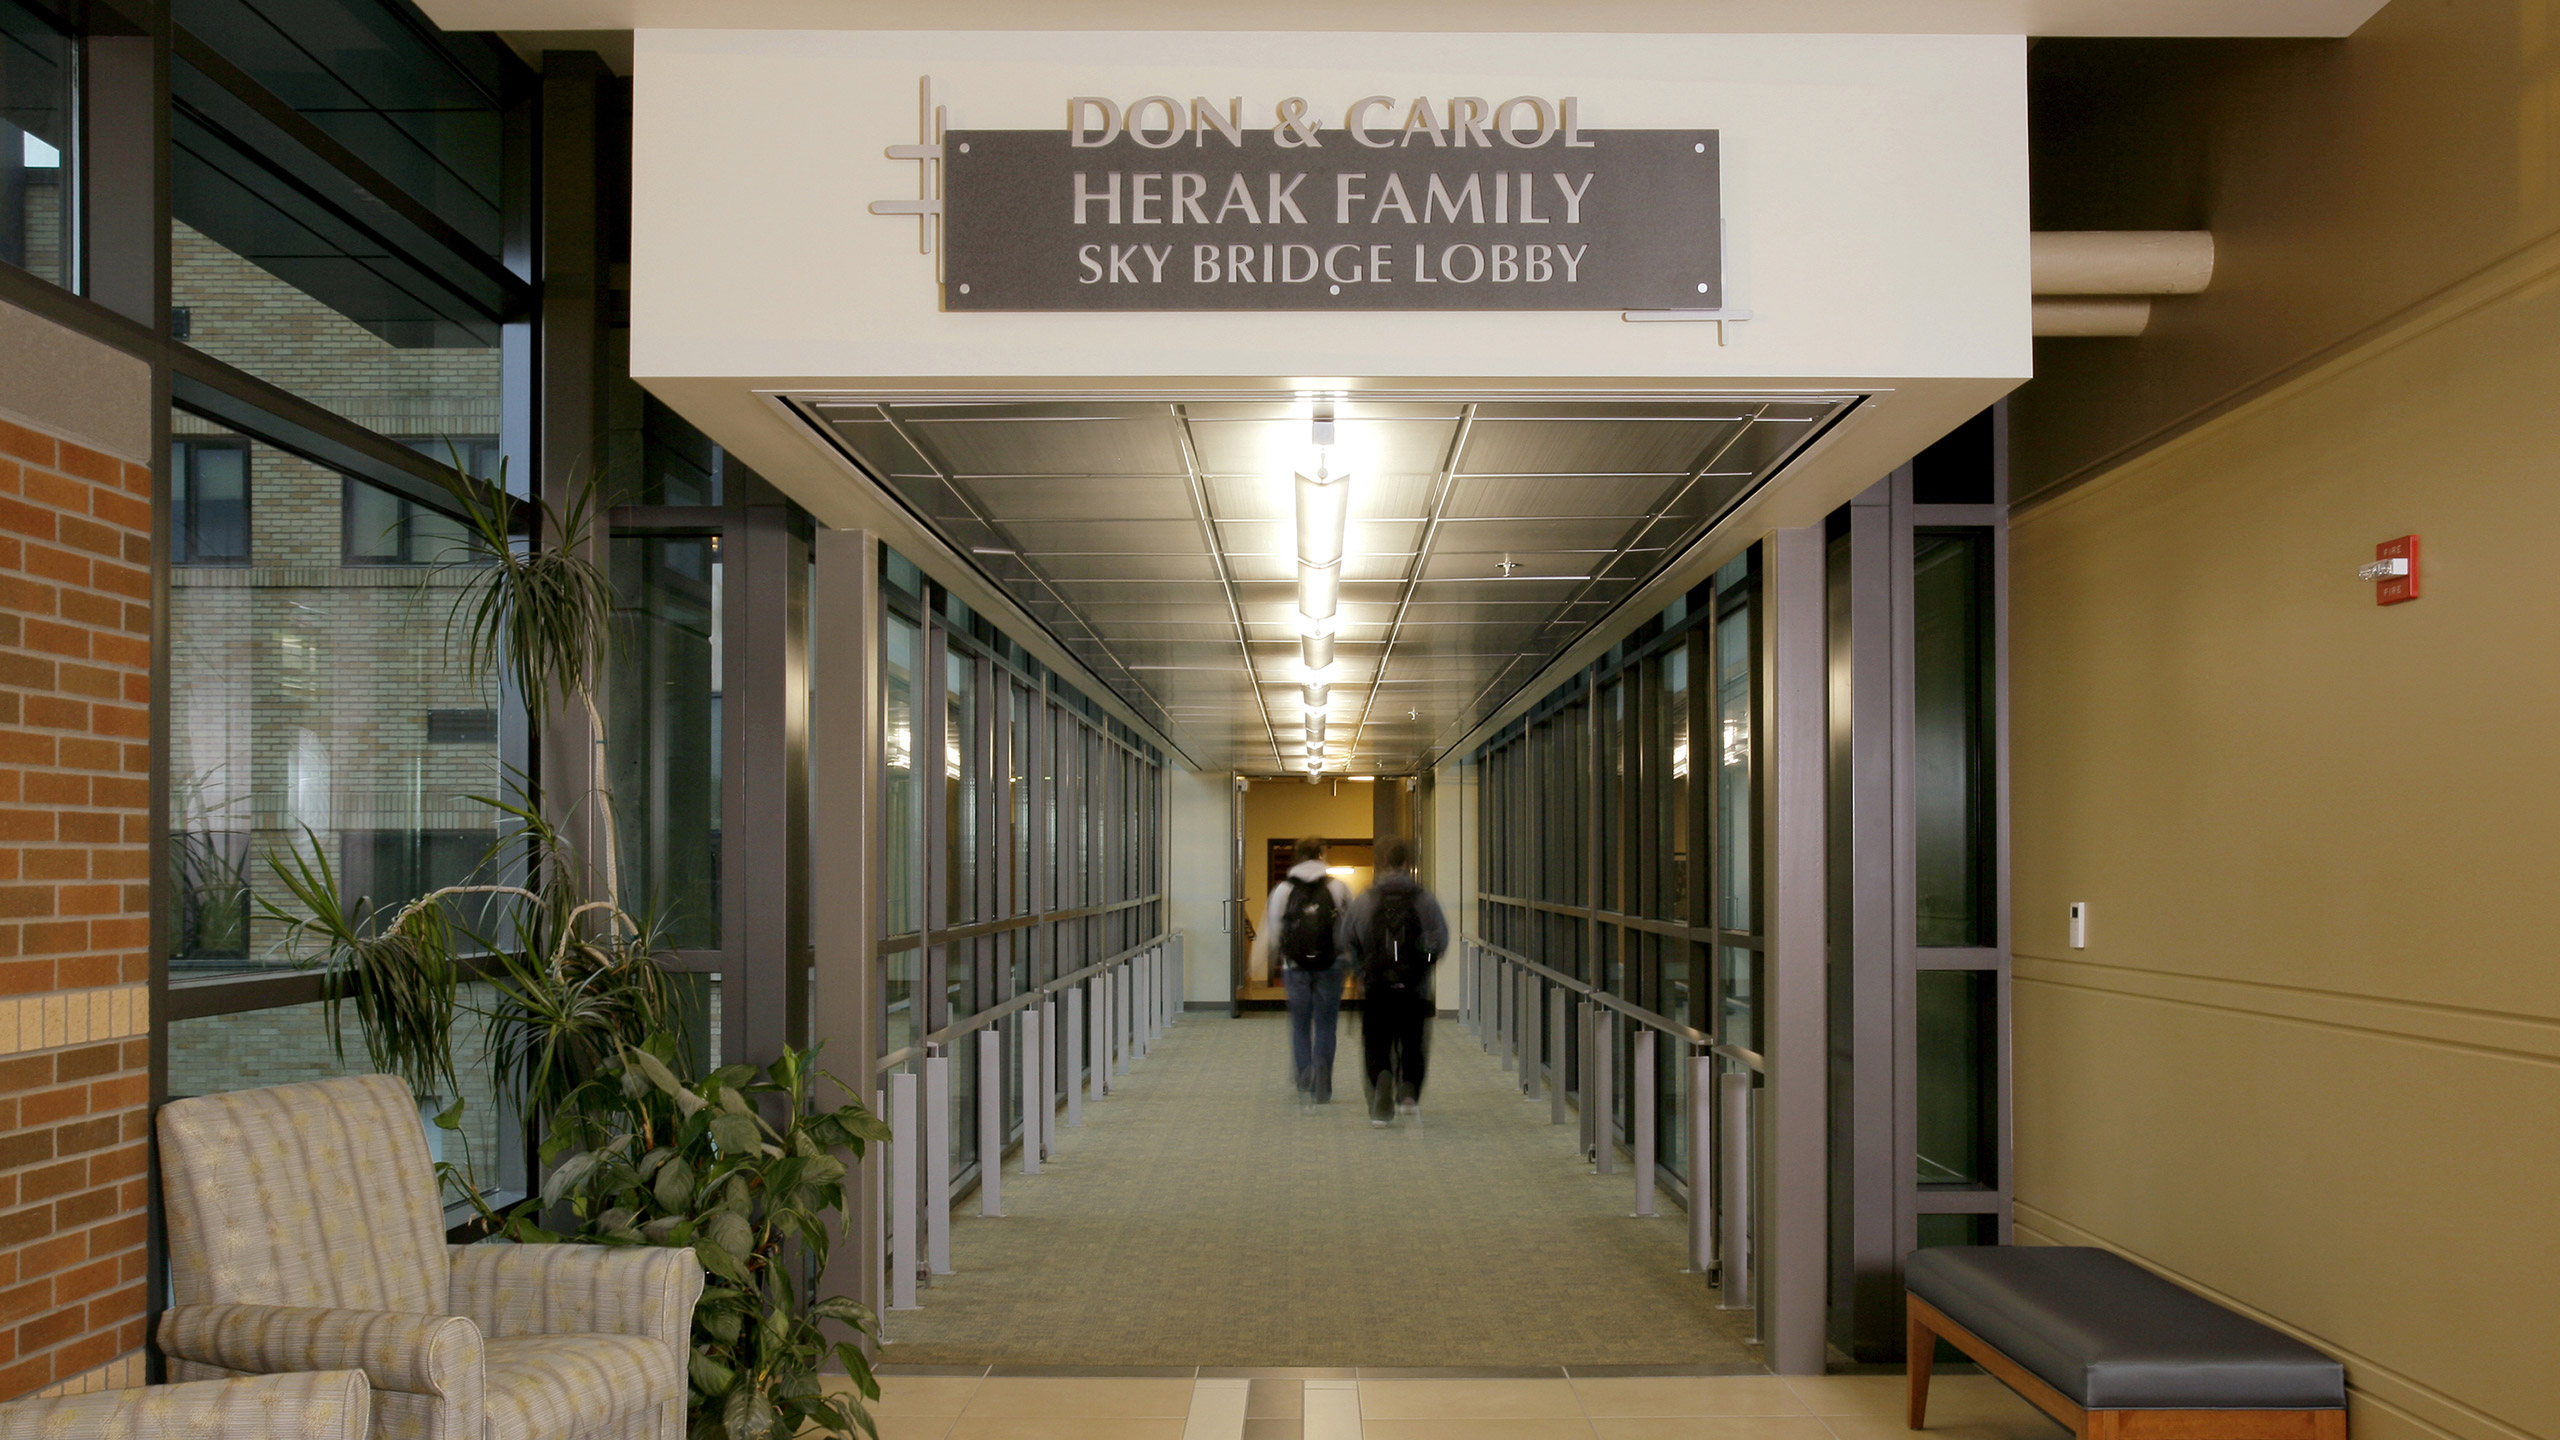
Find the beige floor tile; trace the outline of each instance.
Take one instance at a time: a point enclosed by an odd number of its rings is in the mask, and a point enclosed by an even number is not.
[[[1928,1417],[1932,1432],[1942,1425],[1985,1425],[2004,1428],[2046,1426],[2065,1429],[1998,1381],[1984,1374],[1935,1377],[1930,1390]],[[1898,1416],[1905,1412],[1899,1403],[1891,1413]]]
[[[1249,1419],[1299,1419],[1304,1414],[1304,1386],[1302,1381],[1291,1379],[1270,1379],[1259,1378],[1251,1380],[1246,1414]]]
[[[875,1422],[880,1440],[945,1440],[955,1422],[955,1416],[888,1415],[875,1412]]]
[[[2057,1423],[2027,1407],[1991,1418],[1960,1422],[1940,1417],[1933,1402],[1929,1427],[1924,1433],[1908,1430],[1901,1416],[1829,1416],[1824,1420],[1838,1440],[1928,1440],[2051,1440],[2070,1433]]]
[[[886,1376],[877,1378],[882,1396],[869,1405],[875,1415],[957,1416],[963,1412],[967,1400],[983,1381],[983,1377],[909,1376]]]
[[[1897,1415],[1904,1412],[1906,1377],[1899,1374],[1883,1375],[1788,1376],[1783,1382],[1802,1398],[1810,1410],[1817,1415]]]
[[[1582,1419],[1584,1413],[1570,1382],[1560,1378],[1551,1380],[1363,1380],[1359,1385],[1361,1415],[1374,1440],[1374,1420],[1496,1419]]]
[[[955,1421],[945,1440],[1182,1440],[1185,1422],[1180,1419],[1113,1417],[963,1417]]]
[[[1304,1422],[1298,1417],[1250,1418],[1245,1421],[1240,1440],[1304,1440]]]
[[[1609,1377],[1578,1379],[1572,1383],[1585,1412],[1594,1417],[1711,1417],[1806,1416],[1812,1411],[1787,1384],[1772,1376],[1732,1376],[1728,1377]]]
[[[1724,1417],[1597,1417],[1592,1421],[1600,1440],[1835,1440],[1821,1418],[1796,1416]]]
[[[1578,1418],[1480,1418],[1364,1419],[1362,1440],[1592,1440],[1594,1432],[1589,1421]]]
[[[1038,1417],[1077,1418],[1167,1418],[1179,1423],[1188,1414],[1193,1383],[1190,1379],[993,1377],[983,1381],[962,1408],[964,1418]]]

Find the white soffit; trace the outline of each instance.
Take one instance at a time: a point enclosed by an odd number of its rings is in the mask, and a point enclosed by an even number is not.
[[[2383,0],[1587,0],[1565,7],[1548,0],[1309,0],[1286,8],[1217,0],[1176,7],[1153,0],[1086,0],[1068,7],[1047,0],[551,0],[420,0],[429,17],[448,30],[798,29],[897,30],[1272,31],[1542,33],[1564,28],[1583,33],[1981,34],[2102,37],[2337,37],[2351,34],[2382,7]]]

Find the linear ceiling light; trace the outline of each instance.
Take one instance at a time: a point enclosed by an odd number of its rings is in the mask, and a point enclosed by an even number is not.
[[[1302,641],[1302,658],[1313,679],[1329,671],[1335,660],[1335,637],[1351,477],[1334,473],[1329,450],[1337,438],[1332,399],[1319,397],[1313,401],[1310,440],[1317,453],[1313,475],[1302,469],[1295,474],[1298,577],[1297,611]]]

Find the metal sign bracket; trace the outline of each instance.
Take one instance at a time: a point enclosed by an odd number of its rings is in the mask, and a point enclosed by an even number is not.
[[[915,216],[919,223],[919,253],[937,256],[937,283],[940,279],[940,236],[943,212],[943,139],[946,118],[945,107],[933,104],[931,78],[923,75],[919,82],[919,143],[890,145],[884,149],[888,159],[919,161],[917,200],[875,200],[867,207],[872,215]]]

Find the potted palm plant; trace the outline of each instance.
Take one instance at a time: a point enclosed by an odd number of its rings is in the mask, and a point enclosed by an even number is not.
[[[886,1131],[858,1100],[816,1114],[804,1059],[788,1050],[767,1070],[734,1065],[700,1078],[674,1036],[677,991],[656,929],[624,904],[597,689],[614,618],[614,589],[592,557],[593,525],[605,506],[591,476],[558,508],[471,479],[456,458],[445,481],[464,520],[462,543],[437,566],[460,580],[445,619],[446,651],[478,682],[504,676],[539,729],[556,702],[578,706],[592,731],[583,797],[475,797],[502,817],[501,834],[473,878],[389,908],[349,900],[318,836],[268,861],[293,908],[260,900],[296,958],[325,969],[328,1030],[339,1038],[342,1008],[350,1005],[369,1060],[422,1094],[461,1094],[454,1059],[455,1026],[467,1015],[483,1024],[499,1091],[539,1136],[548,1173],[540,1198],[502,1216],[488,1206],[469,1157],[438,1169],[504,1240],[685,1245],[703,1259],[713,1287],[695,1314],[692,1434],[710,1440],[873,1429],[862,1399],[878,1395],[858,1346],[824,1337],[824,1323],[875,1335],[875,1318],[851,1299],[804,1294],[784,1257],[825,1256],[824,1212],[843,1209],[849,1164]],[[561,817],[592,803],[602,866],[591,872]],[[823,1394],[817,1368],[831,1358],[846,1366],[855,1394]],[[538,517],[551,546],[519,546],[520,521]],[[458,1100],[435,1123],[459,1133],[463,1106]]]

